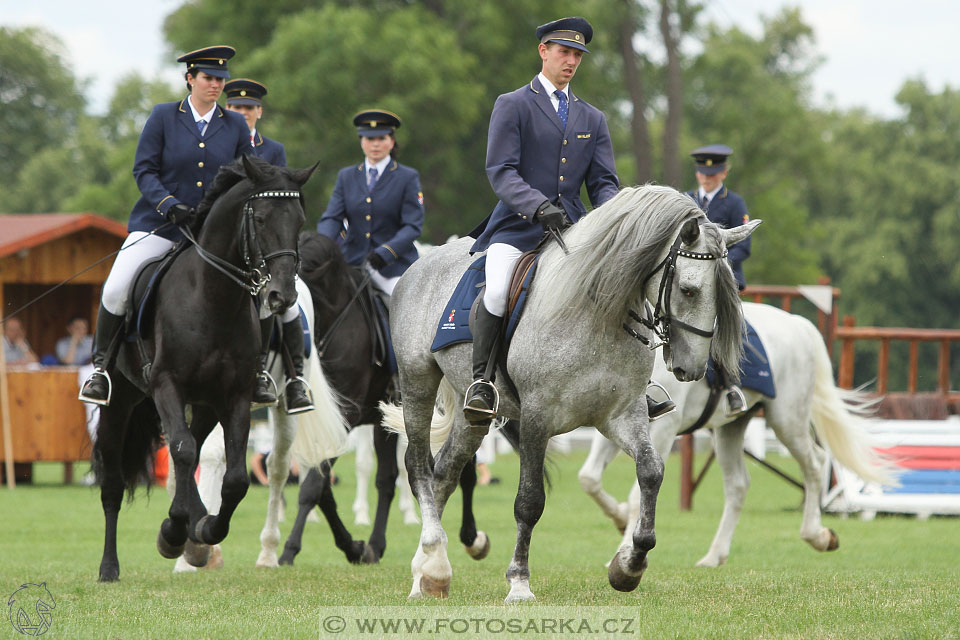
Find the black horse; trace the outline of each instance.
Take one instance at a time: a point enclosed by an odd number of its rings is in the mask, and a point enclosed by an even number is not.
[[[196,243],[179,253],[156,288],[156,296],[139,341],[120,341],[112,373],[113,393],[110,405],[101,408],[93,458],[106,522],[100,581],[116,581],[119,576],[116,537],[117,520],[125,486],[130,494],[146,473],[146,464],[160,437],[160,423],[176,472],[176,494],[156,540],[161,555],[175,559],[187,548],[189,561],[199,566],[207,562],[198,543],[213,544],[225,539],[233,512],[249,488],[245,459],[250,420],[250,404],[260,348],[260,329],[253,296],[258,296],[271,312],[278,315],[296,301],[297,236],[305,219],[299,190],[316,167],[297,171],[273,166],[254,157],[246,156],[222,168],[197,209],[203,225]],[[198,493],[194,478],[199,448],[218,421],[224,426],[227,466],[222,489],[222,508],[217,516],[208,515]],[[192,408],[192,420],[188,429],[185,406]]]
[[[300,247],[302,263],[300,274],[314,296],[314,335],[325,375],[332,386],[342,397],[345,417],[351,428],[364,424],[374,424],[374,444],[378,465],[375,485],[378,493],[377,510],[369,541],[354,540],[340,518],[329,480],[330,470],[337,459],[325,461],[319,470],[311,469],[300,488],[297,517],[279,561],[280,565],[292,565],[302,546],[302,537],[307,517],[314,506],[319,506],[331,527],[336,545],[351,563],[377,563],[386,550],[386,527],[398,475],[396,452],[398,436],[380,426],[382,417],[378,404],[386,397],[392,376],[385,358],[377,352],[375,320],[371,311],[368,293],[369,279],[346,263],[338,246],[326,236],[303,234]],[[481,559],[489,552],[489,540],[477,531],[472,511],[472,496],[476,481],[475,465],[466,465],[460,479],[464,497],[464,510],[460,537],[474,558]]]

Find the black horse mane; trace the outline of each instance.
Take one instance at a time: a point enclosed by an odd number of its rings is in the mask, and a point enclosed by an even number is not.
[[[330,292],[323,290],[331,281],[345,285],[351,280],[350,267],[344,258],[340,249],[333,240],[321,234],[314,232],[302,232],[299,239],[299,247],[301,262],[300,273],[303,280],[310,290],[315,304],[326,304]]]
[[[245,158],[241,157],[226,165],[221,166],[213,182],[207,190],[197,207],[197,212],[201,218],[207,215],[215,202],[218,198],[242,180],[248,177],[243,162]],[[284,169],[273,165],[251,154],[245,156],[247,160],[255,165],[269,181],[280,178]]]

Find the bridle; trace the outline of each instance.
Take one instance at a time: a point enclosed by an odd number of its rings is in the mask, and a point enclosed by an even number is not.
[[[257,296],[272,278],[267,269],[267,261],[286,255],[293,256],[297,262],[296,271],[299,271],[300,260],[298,249],[282,249],[263,255],[257,238],[252,201],[259,199],[281,199],[294,198],[301,199],[301,192],[292,190],[264,191],[252,194],[244,200],[240,227],[238,232],[240,249],[245,269],[240,268],[229,262],[203,249],[188,226],[182,228],[183,234],[195,247],[199,256],[206,262],[243,288],[252,296]]]
[[[671,309],[671,299],[677,259],[683,257],[698,260],[715,260],[725,258],[728,254],[726,248],[718,255],[681,249],[682,233],[672,243],[667,255],[647,277],[643,284],[644,290],[652,277],[663,269],[665,275],[661,278],[656,306],[652,309],[650,303],[644,303],[645,318],[633,310],[629,310],[630,317],[653,332],[659,342],[652,344],[648,338],[625,323],[623,327],[627,333],[644,344],[649,346],[651,350],[670,344],[670,333],[673,326],[700,336],[710,338],[715,334],[714,330],[705,330],[686,323],[673,316]],[[699,224],[703,224],[706,219],[700,219]]]

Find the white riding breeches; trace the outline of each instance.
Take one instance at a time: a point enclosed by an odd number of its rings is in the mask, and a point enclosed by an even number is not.
[[[174,246],[175,242],[143,231],[134,231],[127,236],[106,280],[102,289],[101,302],[104,308],[112,314],[122,316],[126,313],[129,305],[129,292],[134,276],[141,265],[146,261],[164,254]]]
[[[488,247],[486,254],[485,274],[486,284],[483,303],[488,312],[501,318],[505,313],[510,279],[517,261],[523,253],[520,249],[506,243],[494,243]]]
[[[400,276],[388,277],[383,276],[377,271],[372,268],[369,264],[365,264],[365,268],[370,275],[373,285],[388,295],[391,296]]]

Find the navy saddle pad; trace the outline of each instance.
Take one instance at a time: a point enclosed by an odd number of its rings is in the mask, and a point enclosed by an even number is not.
[[[475,260],[465,272],[453,293],[440,319],[431,349],[434,352],[459,343],[472,342],[472,335],[469,325],[471,307],[484,284],[486,254]],[[508,345],[518,325],[535,272],[539,256],[538,255],[523,280],[516,303],[508,321],[505,336]]]
[[[770,398],[776,398],[775,385],[766,352],[763,344],[752,325],[747,322],[746,341],[743,357],[740,362],[741,372],[740,386],[756,391]],[[715,384],[716,375],[712,358],[708,362],[706,375],[711,387]]]
[[[153,309],[157,285],[178,256],[191,245],[185,242],[177,244],[164,254],[143,263],[134,277],[130,292],[131,302],[126,321],[126,330],[128,335],[138,335],[143,338],[149,338],[152,331]]]

